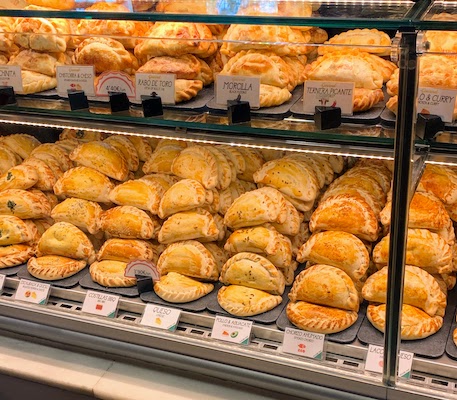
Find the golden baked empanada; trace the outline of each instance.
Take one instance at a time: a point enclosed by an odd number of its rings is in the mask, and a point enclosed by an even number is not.
[[[154,173],[146,175],[138,179],[144,181],[145,181],[153,185],[163,195],[169,188],[180,180],[177,176],[161,173]]]
[[[55,184],[60,176],[62,176],[62,171],[55,168],[49,167],[47,163],[37,158],[32,156],[24,160],[23,164],[28,165],[35,169],[38,175],[38,182],[33,186],[37,189],[45,191],[52,191]]]
[[[287,215],[286,219],[283,223],[271,222],[272,226],[279,232],[285,235],[293,236],[299,233],[300,228],[300,224],[303,218],[303,214],[300,214],[292,203],[285,198],[285,202],[287,211]]]
[[[28,220],[23,220],[17,217],[13,216],[7,216],[5,215],[0,217],[0,246],[5,246],[13,244],[18,244],[26,242],[30,242],[37,238],[38,233],[37,229],[35,225],[32,221]]]
[[[30,94],[37,93],[53,89],[57,87],[57,80],[55,77],[51,77],[47,75],[31,71],[21,70],[22,84],[22,91],[19,92],[22,94]]]
[[[251,148],[244,147],[236,148],[237,152],[241,153],[241,154],[245,161],[245,167],[242,173],[238,173],[238,178],[243,181],[254,182],[253,175],[265,162],[265,160],[262,155],[258,150]],[[251,188],[246,190],[252,190]]]
[[[39,279],[52,281],[67,278],[77,273],[86,267],[86,260],[78,260],[66,257],[55,255],[47,255],[40,257],[34,257],[30,258],[27,264],[27,269],[30,274],[31,275]]]
[[[381,185],[375,179],[370,176],[366,174],[344,174],[332,182],[328,189],[328,191],[336,187],[353,188],[357,189],[361,189],[370,194],[374,197],[375,201],[377,201],[380,205],[384,205],[386,201],[386,194],[383,190]]]
[[[338,268],[332,266],[321,264],[316,264],[301,272],[296,278],[289,294],[290,300],[294,302],[300,300],[315,304],[344,309],[357,312],[359,308],[359,299],[357,291],[352,280],[345,272]]]
[[[286,102],[291,99],[292,95],[286,88],[279,88],[275,86],[270,85],[260,84],[260,107],[269,107],[278,106]]]
[[[11,150],[0,142],[0,173],[3,173],[2,174],[6,172],[11,168],[15,166],[20,163],[23,160],[18,156]],[[16,158],[18,157],[19,159]]]
[[[406,256],[405,263],[411,265],[417,266],[432,274],[448,273],[452,272],[452,250],[445,240],[437,234],[425,229],[408,229],[407,234]],[[373,248],[373,262],[380,266],[388,265],[389,251],[390,235],[387,235]]]
[[[220,231],[212,214],[203,209],[197,209],[195,210],[180,212],[172,215],[164,222],[158,234],[158,241],[161,243],[167,244],[186,240],[215,241],[219,239]]]
[[[271,310],[277,306],[282,302],[282,297],[277,295],[273,295],[264,291],[239,285],[231,285],[229,286],[224,286],[219,289],[217,298],[220,306],[230,314],[237,316],[251,316],[260,314]]]
[[[176,79],[185,79],[192,80],[197,79],[201,70],[201,65],[197,57],[191,54],[185,54],[178,56],[160,56],[151,58],[143,65],[138,70],[138,72],[157,74],[175,74]]]
[[[35,254],[35,246],[27,244],[13,244],[15,245],[0,246],[0,268],[7,268],[20,265],[26,262]]]
[[[7,65],[16,65],[20,66],[22,70],[26,70],[41,73],[52,77],[56,77],[56,67],[60,65],[64,65],[65,57],[62,57],[63,53],[57,53],[49,54],[28,49],[27,50],[23,50],[16,54],[12,55]]]
[[[168,174],[172,174],[171,170],[172,164],[174,160],[181,152],[183,148],[179,146],[173,145],[169,145],[167,146],[157,147],[148,160],[144,164],[142,169],[145,174],[157,173]]]
[[[64,172],[73,167],[73,164],[70,159],[67,152],[60,147],[56,144],[49,143],[45,143],[40,145],[33,150],[30,155],[41,159],[44,161],[46,160],[44,158],[40,158],[39,154],[44,154],[53,157],[58,163],[60,167]]]
[[[211,279],[214,275],[214,269],[217,269],[216,261],[210,251],[197,241],[192,240],[190,241],[179,242],[169,245],[160,256],[157,265],[158,270],[162,276],[170,272],[176,272],[186,276],[207,280]]]
[[[51,212],[51,206],[46,196],[40,192],[32,192],[20,189],[9,189],[0,192],[0,215],[12,215],[22,219],[31,219],[49,217]]]
[[[246,167],[246,163],[245,159],[243,155],[239,150],[238,152],[238,148],[233,146],[227,145],[221,145],[216,147],[223,152],[227,159],[230,159],[233,163],[236,169],[237,173],[237,174],[241,174],[245,171]]]
[[[392,175],[386,167],[382,168],[381,166],[364,166],[360,165],[352,168],[348,170],[345,174],[347,176],[356,176],[367,175],[376,180],[378,184],[382,187],[382,190],[386,193],[390,190]]]
[[[290,237],[292,252],[293,257],[297,257],[299,250],[304,243],[306,243],[310,236],[311,235],[308,226],[309,225],[307,221],[303,221],[300,225],[299,233],[292,237]],[[330,264],[328,263],[323,263],[326,264]]]
[[[446,305],[446,297],[441,291],[437,282],[429,273],[418,267],[406,265],[405,272],[403,299],[403,303],[417,307],[423,310],[431,316],[444,316]],[[386,301],[388,267],[384,267],[380,271],[376,272],[368,278],[362,290],[362,294],[365,299],[372,302],[385,303]]]
[[[44,232],[37,244],[37,256],[39,257],[47,255],[58,255],[79,260],[84,260],[91,264],[95,259],[95,253],[93,245],[84,232],[72,224],[65,222],[57,222]]]
[[[151,157],[153,150],[147,139],[143,137],[139,136],[128,136],[129,141],[132,143],[138,155],[140,161],[144,162],[146,161]]]
[[[299,328],[307,331],[328,334],[340,332],[348,328],[354,324],[358,317],[357,312],[319,305],[313,304],[303,301],[299,301],[295,302],[289,302],[286,308],[286,311],[289,321]]]
[[[306,261],[338,267],[348,274],[351,279],[358,280],[364,276],[369,266],[370,260],[370,256],[363,242],[355,236],[349,233],[341,231],[326,231],[314,234],[304,243],[298,252],[297,257],[297,261],[301,263]]]
[[[149,216],[146,212],[132,206],[118,206],[103,212],[100,221],[100,228],[111,236],[128,239],[150,239],[156,237],[159,229],[160,229],[160,225],[157,219]]]
[[[19,155],[23,159],[24,159],[30,156],[32,151],[41,144],[39,140],[34,137],[34,136],[26,134],[11,134],[13,135],[2,136],[0,139],[0,143]]]
[[[175,303],[184,303],[194,301],[208,294],[214,289],[214,285],[210,283],[203,283],[175,272],[170,272],[166,275],[161,277],[160,280],[154,283],[154,291],[159,297],[168,302]]]
[[[36,170],[32,166],[28,165],[22,165],[22,164],[13,167],[7,170],[7,171],[0,175],[0,191],[10,189],[28,189],[35,185],[38,181],[38,174]]]
[[[114,147],[107,143],[99,141],[92,141],[79,145],[70,155],[70,159],[79,165],[95,169],[111,178],[121,181],[126,181],[129,172],[127,162],[123,155],[117,151]]]
[[[130,287],[136,285],[136,278],[125,277],[125,271],[127,264],[126,262],[111,260],[104,260],[102,261],[96,261],[90,265],[90,274],[93,281],[103,286],[108,287]]]
[[[124,157],[127,162],[129,171],[137,171],[139,167],[139,156],[134,145],[126,136],[118,135],[113,135],[104,140],[104,142],[109,144],[120,152]]]
[[[215,261],[216,262],[218,279],[223,266],[227,261],[230,257],[228,252],[226,252],[223,248],[219,247],[216,243],[212,242],[207,242],[209,243],[203,243],[204,247],[208,250],[209,250],[213,257]]]
[[[231,284],[244,286],[265,291],[272,294],[282,295],[285,288],[285,282],[283,274],[267,259],[255,253],[241,252],[230,258],[224,265],[221,272],[219,280],[224,284],[229,285]]]
[[[445,204],[453,204],[457,202],[457,173],[449,167],[439,165],[427,164],[420,181],[417,190],[420,191],[431,192]]]
[[[153,214],[158,214],[159,206],[162,194],[160,190],[157,190],[157,185],[152,184],[145,180],[129,180],[115,187],[109,194],[109,199],[114,203],[119,205],[132,206],[151,212]]]
[[[285,156],[285,159],[293,159],[299,162],[305,169],[310,170],[309,175],[314,176],[314,180],[318,182],[318,187],[321,188],[326,184],[330,184],[334,178],[334,173],[329,162],[324,157],[320,158],[314,157],[314,155],[302,153],[290,153]]]
[[[75,198],[68,198],[60,203],[51,210],[51,217],[57,222],[67,222],[72,224],[84,231],[95,235],[100,231],[100,219],[103,211],[99,204],[95,202],[87,200]]]
[[[158,252],[150,242],[144,240],[111,238],[104,243],[97,254],[97,261],[108,260],[113,260],[127,262],[134,260],[153,260],[157,263],[158,256]]]
[[[75,139],[79,141],[77,142],[99,141],[103,140],[105,138],[106,134],[96,131],[86,130],[78,129],[80,130],[67,128],[60,133],[59,138],[60,141],[65,140],[69,140]]]
[[[443,319],[441,316],[431,316],[420,309],[407,304],[403,304],[401,312],[401,340],[413,340],[422,339],[434,334],[442,327]],[[384,304],[376,305],[370,304],[367,309],[367,317],[374,327],[382,332],[385,332],[385,321],[386,305]]]
[[[217,189],[223,190],[229,187],[232,181],[236,180],[236,171],[232,180],[232,168],[229,161],[226,157],[224,153],[214,146],[207,146],[206,148],[213,154],[216,159],[218,172],[218,182],[216,186]]]

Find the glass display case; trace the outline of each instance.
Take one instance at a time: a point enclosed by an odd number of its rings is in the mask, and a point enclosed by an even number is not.
[[[455,114],[455,5],[451,2],[374,1],[318,2],[288,1],[127,1],[123,2],[12,0],[0,11],[0,151],[5,153],[0,179],[0,202],[6,201],[3,221],[18,216],[10,196],[29,193],[48,202],[49,211],[19,220],[47,220],[22,265],[4,265],[5,287],[0,297],[2,331],[144,362],[185,369],[298,397],[341,398],[456,398],[455,290],[454,195],[457,189],[454,148]],[[137,246],[148,250],[162,277],[198,266],[199,273],[186,271],[180,279],[198,278],[189,286],[210,285],[213,292],[192,302],[173,302],[157,285],[142,292],[141,282],[123,276],[127,263],[142,257],[125,255]],[[297,328],[294,341],[302,331],[326,334],[320,357],[308,357],[286,350],[284,338]],[[220,316],[253,323],[246,343],[215,339],[214,321]],[[96,316],[83,310],[88,290],[120,296],[114,318]],[[43,266],[53,256],[77,259],[83,268],[71,283],[44,275]],[[141,324],[148,304],[180,310],[179,320],[171,331]],[[45,305],[15,300],[23,279],[51,283],[49,298]],[[96,204],[95,227],[56,208],[73,198]],[[263,300],[251,302],[249,311],[234,310],[235,297],[221,294],[229,288],[262,296],[280,304],[252,312]],[[34,182],[22,187],[9,185],[7,176],[18,164],[39,172]],[[123,268],[117,285],[95,278],[93,271],[102,264]],[[86,185],[85,177],[73,178],[74,189],[64,187],[77,168],[102,175],[103,184]],[[247,100],[247,84],[254,86],[248,119],[233,124],[240,101]],[[91,254],[77,258],[67,244],[81,233]],[[366,358],[379,347],[384,347],[383,366],[373,373]],[[151,233],[125,234],[130,221],[146,220]],[[246,268],[262,268],[254,280],[227,273],[232,263],[246,276]],[[186,246],[207,259],[189,264],[179,252]],[[175,199],[192,193],[196,184],[203,195],[190,206]],[[411,372],[397,379],[396,369],[413,352]],[[288,262],[278,261],[278,245],[286,242]],[[5,257],[11,255],[6,247],[33,241],[0,241]],[[272,287],[261,286],[265,271],[276,277]],[[205,231],[187,231],[193,220],[201,224],[204,215]],[[148,107],[160,94],[161,104],[155,117]],[[437,96],[441,101],[416,102],[416,96]],[[106,244],[117,240],[127,248],[106,250]],[[70,221],[76,230],[59,232],[57,227]],[[239,88],[228,95],[221,88],[230,84]],[[179,280],[166,289],[173,292],[181,284]],[[108,219],[116,208],[120,212],[113,222]],[[140,203],[146,189],[149,205]],[[213,262],[212,272],[200,272]],[[88,102],[80,108],[76,97]],[[436,225],[428,219],[443,217]],[[408,335],[404,324],[413,324]],[[261,207],[262,216],[251,212]],[[346,293],[335,299],[332,292]]]

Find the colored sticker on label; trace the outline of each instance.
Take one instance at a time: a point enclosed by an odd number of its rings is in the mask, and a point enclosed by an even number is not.
[[[247,345],[249,344],[253,322],[239,319],[235,319],[228,317],[216,316],[211,335],[212,338],[222,340],[228,342]]]
[[[23,87],[21,71],[21,67],[12,65],[11,66],[7,65],[0,65],[0,86],[8,86],[12,87],[16,93],[23,93]]]
[[[86,96],[95,96],[95,87],[94,83],[95,77],[95,71],[94,66],[59,66],[56,68],[57,86],[57,91],[60,96],[64,97],[68,97],[68,90],[73,90],[84,91]]]
[[[323,352],[325,339],[325,335],[322,334],[295,329],[290,328],[286,328],[284,335],[282,350],[283,352],[302,356],[315,359],[322,360],[324,354]]]
[[[308,114],[315,114],[315,106],[336,107],[341,108],[341,113],[344,115],[352,115],[353,104],[354,84],[353,82],[342,82],[316,81],[310,80],[305,82],[304,88],[303,107],[304,112]]]
[[[158,74],[136,73],[135,77],[136,81],[136,99],[140,101],[142,95],[150,96],[154,93],[161,98],[162,104],[175,104],[175,74]]]
[[[82,312],[100,316],[104,316],[110,318],[115,318],[117,314],[119,300],[119,296],[104,293],[93,291],[88,291],[85,298],[82,308]]]
[[[144,311],[142,319],[140,323],[143,325],[153,327],[164,330],[175,331],[177,327],[181,312],[181,310],[170,308],[152,304],[147,304]]]
[[[49,284],[23,279],[19,281],[18,287],[16,291],[14,299],[16,300],[23,301],[36,304],[45,305],[48,301],[51,285]]]

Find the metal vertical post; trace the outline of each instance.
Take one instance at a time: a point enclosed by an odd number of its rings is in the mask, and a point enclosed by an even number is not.
[[[392,193],[392,203],[390,233],[388,286],[387,288],[386,323],[385,330],[384,347],[383,383],[389,386],[395,386],[398,364],[398,355],[400,344],[400,322],[403,291],[404,272],[409,204],[411,198],[410,193],[413,149],[414,145],[414,122],[416,118],[415,106],[417,75],[416,32],[402,32],[398,51],[399,61],[399,90],[394,155],[395,153]]]

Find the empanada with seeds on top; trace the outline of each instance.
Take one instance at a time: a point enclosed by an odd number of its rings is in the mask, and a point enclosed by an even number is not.
[[[124,157],[127,162],[128,168],[131,171],[137,171],[139,167],[139,157],[135,147],[131,141],[125,136],[119,135],[113,135],[104,140],[104,142],[109,144],[120,152]]]
[[[70,153],[70,159],[79,165],[92,168],[118,181],[125,181],[128,177],[129,170],[125,157],[112,146],[108,143],[99,141],[90,141],[92,142],[83,143]]]
[[[97,254],[97,261],[108,260],[114,260],[126,262],[134,260],[152,260],[157,262],[158,256],[158,252],[150,242],[144,240],[130,239],[111,238],[104,243]]]
[[[180,154],[183,149],[182,147],[174,145],[168,145],[155,149],[151,156],[145,163],[142,169],[145,174],[157,173],[168,174],[172,174],[171,168],[174,160]]]
[[[77,273],[86,267],[86,260],[78,260],[66,257],[55,255],[46,255],[46,256],[30,258],[27,264],[27,269],[30,274],[31,275],[39,279],[52,281],[67,278]]]
[[[109,199],[114,203],[118,205],[133,206],[143,210],[148,211],[154,214],[158,213],[162,192],[157,189],[157,185],[152,184],[144,180],[129,180],[115,187],[109,194]]]
[[[15,245],[0,246],[0,268],[7,268],[20,265],[28,261],[35,253],[34,246],[27,244],[13,244]]]
[[[358,317],[357,312],[353,311],[344,310],[332,307],[313,304],[303,301],[298,301],[296,302],[289,302],[286,308],[286,313],[289,321],[299,328],[307,331],[325,334],[330,334],[340,332],[348,328],[354,324]]]
[[[132,206],[118,206],[103,212],[100,221],[100,228],[111,236],[128,239],[149,239],[157,237],[157,234],[160,228],[159,221],[155,218],[151,217],[144,211]]]
[[[76,226],[85,232],[88,232],[92,234],[97,234],[100,229],[100,219],[103,211],[99,204],[95,202],[87,200],[75,198],[68,198],[53,208],[51,212],[51,217],[57,222],[67,222]]]
[[[0,217],[0,246],[5,246],[14,244],[18,244],[33,241],[37,237],[38,233],[37,229],[35,225],[32,221],[28,220],[23,220],[17,217],[13,216],[5,216]]]
[[[327,190],[332,190],[333,188],[338,187],[351,188],[362,189],[373,196],[376,201],[383,205],[386,201],[386,194],[383,190],[381,185],[373,178],[366,174],[352,175],[348,174],[344,174],[333,181]]]
[[[442,327],[443,319],[441,316],[430,316],[425,312],[418,308],[407,304],[403,304],[401,314],[401,340],[413,340],[422,339],[430,336],[437,332]],[[384,304],[376,305],[370,304],[367,309],[367,317],[374,327],[383,333],[385,330],[385,321],[386,305]]]
[[[51,206],[46,196],[40,192],[33,192],[35,193],[20,189],[9,189],[0,192],[0,215],[12,215],[22,219],[32,219],[49,217],[51,212]]]
[[[127,264],[126,262],[110,260],[104,260],[102,261],[97,261],[91,264],[89,269],[92,280],[97,283],[103,286],[108,287],[130,287],[136,285],[136,278],[131,278],[125,277],[125,271]]]
[[[282,295],[285,288],[285,284],[284,275],[267,259],[255,253],[241,252],[230,258],[224,265],[221,272],[219,280],[224,284],[228,285],[235,284],[265,291],[272,294]]]
[[[321,305],[343,309],[357,312],[359,308],[359,299],[357,291],[352,280],[345,272],[338,268],[332,266],[321,264],[316,264],[301,272],[296,278],[289,295],[290,300],[294,302],[299,300]]]
[[[338,195],[343,195],[350,196],[355,199],[359,199],[367,203],[375,215],[379,215],[382,210],[383,205],[376,196],[369,192],[361,186],[359,187],[346,187],[343,185],[336,185],[338,186],[333,186],[327,189],[320,199],[320,202],[324,202],[327,198]]]
[[[210,283],[203,283],[191,278],[175,272],[170,272],[166,275],[161,277],[159,281],[154,283],[154,291],[159,297],[168,302],[175,303],[185,303],[194,301],[208,294],[214,289],[214,285]]]
[[[54,186],[54,193],[61,198],[74,197],[97,202],[106,203],[110,203],[109,194],[114,187],[114,185],[107,176],[99,172],[92,168],[84,167],[75,167],[65,172],[63,176],[59,178]]]
[[[38,181],[39,176],[36,170],[32,166],[28,165],[21,164],[13,167],[9,169],[4,173],[0,175],[0,191],[11,189],[28,189],[35,185]]]
[[[24,159],[30,156],[32,151],[41,144],[39,140],[34,137],[34,136],[26,134],[12,134],[0,138],[0,143],[19,155],[23,159]]]
[[[351,279],[358,280],[364,276],[369,266],[370,260],[370,256],[363,242],[355,236],[349,233],[341,231],[325,231],[319,233],[313,234],[300,248],[297,255],[297,261],[301,263],[308,261],[315,263],[330,265],[339,268],[348,274]]]
[[[164,222],[158,234],[158,242],[166,244],[187,240],[196,240],[209,242],[218,240],[220,232],[212,214],[203,209],[197,209],[195,210],[180,212],[172,215]]]
[[[220,306],[231,315],[240,316],[251,316],[260,314],[271,310],[282,303],[282,296],[274,295],[264,291],[239,285],[231,285],[229,286],[225,286],[219,289],[217,298]]]
[[[418,267],[406,265],[405,272],[403,299],[403,303],[417,307],[423,310],[431,316],[444,316],[446,305],[446,298],[435,279],[429,273]],[[380,271],[376,272],[367,279],[363,287],[362,292],[363,298],[371,302],[386,303],[387,280],[388,268],[384,267]]]
[[[358,176],[367,175],[376,180],[379,185],[381,186],[384,193],[388,193],[390,189],[391,185],[392,174],[390,172],[386,167],[382,168],[379,166],[355,166],[347,171],[345,174],[347,176]]]
[[[177,272],[183,275],[205,280],[209,280],[214,274],[214,269],[217,269],[216,261],[211,253],[204,245],[197,241],[192,240],[190,241],[179,242],[169,245],[160,256],[157,265],[158,270],[162,276],[170,272]]]
[[[95,253],[93,245],[84,232],[72,224],[65,222],[57,222],[44,232],[37,244],[37,256],[39,257],[47,255],[58,255],[79,260],[86,260],[89,264],[95,260]]]

